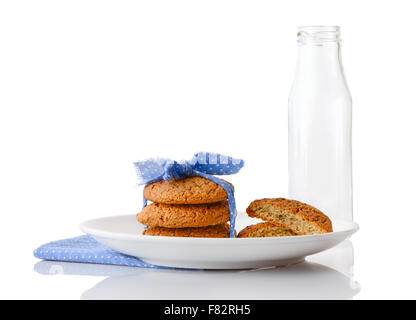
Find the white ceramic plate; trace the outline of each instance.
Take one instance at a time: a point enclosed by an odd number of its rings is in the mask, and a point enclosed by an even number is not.
[[[137,257],[148,263],[164,266],[184,268],[219,269],[237,269],[256,268],[287,265],[303,261],[305,257],[328,249],[348,238],[359,229],[356,223],[341,221],[333,221],[334,232],[325,234],[285,237],[249,238],[195,238],[148,236],[142,236],[143,226],[136,221],[135,215],[124,215],[103,218],[87,221],[81,224],[81,230],[90,235],[103,244],[115,250],[125,254]],[[237,216],[236,230],[240,230],[247,225],[255,223],[257,219],[248,218],[244,212]]]

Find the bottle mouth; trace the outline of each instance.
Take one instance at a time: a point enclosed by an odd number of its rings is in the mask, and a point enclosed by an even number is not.
[[[311,43],[312,44],[321,44],[331,42],[341,42],[340,35],[340,26],[303,26],[298,28],[297,39],[298,43],[305,44]]]

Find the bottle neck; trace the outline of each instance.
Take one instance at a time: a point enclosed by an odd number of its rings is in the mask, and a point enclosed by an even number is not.
[[[300,43],[298,45],[297,71],[306,72],[321,73],[319,74],[327,73],[329,77],[342,72],[342,66],[340,56],[340,46],[339,42],[327,42],[323,44],[314,44],[310,43],[306,44]]]
[[[298,47],[297,72],[302,72],[304,76],[309,76],[314,77],[314,75],[324,76],[329,78],[343,74],[340,56],[340,28],[337,26],[305,26],[299,28],[297,33]]]

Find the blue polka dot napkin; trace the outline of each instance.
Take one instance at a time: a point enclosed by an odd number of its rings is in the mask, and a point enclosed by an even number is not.
[[[40,259],[58,261],[74,262],[117,265],[150,268],[168,268],[147,263],[137,258],[119,253],[101,244],[88,235],[85,235],[76,237],[52,242],[42,245],[34,251],[34,256]]]

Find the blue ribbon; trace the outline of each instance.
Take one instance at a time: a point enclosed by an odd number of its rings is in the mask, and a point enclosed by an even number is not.
[[[167,158],[155,159],[150,159],[134,163],[139,181],[138,184],[142,185],[157,181],[164,180],[168,181],[174,179],[182,179],[191,176],[199,176],[210,180],[221,186],[225,190],[227,195],[230,213],[230,237],[234,238],[234,233],[236,213],[236,207],[234,195],[234,191],[230,184],[213,175],[228,175],[238,173],[240,169],[244,166],[244,161],[240,159],[235,159],[231,157],[215,153],[201,152],[195,154],[191,161],[184,161],[178,162]],[[145,208],[147,201],[144,197],[143,202]]]

